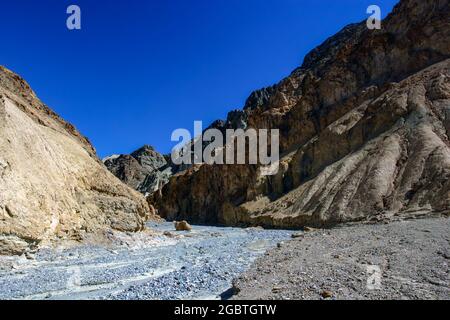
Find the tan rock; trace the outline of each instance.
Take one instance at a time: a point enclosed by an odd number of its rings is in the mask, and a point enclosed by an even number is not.
[[[167,237],[172,238],[175,236],[174,234],[168,231],[166,231],[162,234]]]
[[[333,297],[333,293],[331,291],[327,290],[323,290],[321,293],[321,296],[325,299],[331,298]]]
[[[280,287],[274,287],[272,290],[273,293],[278,293],[282,292],[282,288]]]
[[[186,221],[175,221],[174,224],[176,231],[190,231],[192,230],[192,226]]]
[[[144,199],[140,194],[126,186],[111,174],[96,157],[94,148],[90,144],[73,126],[63,120],[40,101],[25,81],[7,69],[0,67],[0,254],[16,254],[30,246],[41,242],[61,239],[80,240],[87,233],[101,235],[109,228],[122,231],[138,231],[143,229],[145,220],[154,215],[154,209],[150,208]]]

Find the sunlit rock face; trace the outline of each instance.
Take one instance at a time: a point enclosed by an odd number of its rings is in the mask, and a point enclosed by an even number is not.
[[[26,82],[19,76],[0,66],[0,254],[19,254],[29,248],[45,242],[63,239],[80,241],[87,237],[101,239],[108,230],[139,231],[144,227],[144,222],[154,214],[142,195],[128,187],[110,173],[98,159],[94,149],[86,138],[81,135],[73,126],[63,120],[39,100]]]
[[[407,216],[416,213],[447,212],[450,208],[450,156],[449,141],[450,119],[450,9],[448,0],[402,0],[383,22],[381,30],[369,30],[364,22],[348,26],[308,54],[300,68],[276,85],[252,93],[238,119],[245,119],[245,127],[260,129],[280,129],[282,156],[279,173],[274,176],[264,177],[257,166],[220,166],[198,165],[174,176],[162,190],[149,198],[149,202],[155,205],[160,215],[169,219],[212,224],[241,225],[261,225],[269,227],[295,228],[306,225],[324,226],[351,221],[387,219],[394,216]],[[224,127],[223,121],[215,126]]]

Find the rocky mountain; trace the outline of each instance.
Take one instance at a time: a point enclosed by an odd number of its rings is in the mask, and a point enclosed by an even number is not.
[[[22,78],[3,67],[0,67],[0,254],[18,254],[36,245],[57,239],[81,240],[87,237],[102,237],[108,230],[131,231],[143,230],[145,220],[155,215],[142,195],[128,187],[110,173],[97,157],[93,146],[72,125],[66,122],[40,101],[30,87]]]
[[[151,194],[158,190],[169,181],[169,179],[174,169],[170,162],[169,157],[166,157],[155,151],[153,147],[146,145],[141,148],[128,155],[116,155],[105,158],[103,161],[107,168],[118,178],[132,188],[144,194]]]
[[[151,146],[146,145],[130,154],[113,155],[103,159],[103,162],[110,172],[122,181],[132,188],[148,196],[162,189],[169,181],[173,175],[189,169],[193,166],[189,164],[176,165],[172,161],[171,155],[163,155],[158,152]],[[217,120],[204,130],[204,132],[209,129],[219,129],[224,135],[227,129],[247,129],[247,113],[241,110],[236,110],[229,112],[226,120]],[[189,151],[191,154],[191,163],[194,163],[194,144],[201,144],[204,150],[210,143],[193,139],[189,143]]]
[[[242,165],[197,165],[175,175],[163,189],[149,198],[162,217],[198,223],[236,225],[260,225],[271,227],[327,226],[342,222],[366,220],[381,220],[397,215],[426,214],[432,212],[450,212],[450,15],[449,0],[402,0],[382,23],[382,30],[369,30],[364,22],[350,25],[309,53],[300,67],[276,85],[252,93],[237,117],[237,122],[256,129],[279,129],[282,156],[279,174],[265,177],[258,166]],[[226,122],[216,122],[213,127],[226,127]]]

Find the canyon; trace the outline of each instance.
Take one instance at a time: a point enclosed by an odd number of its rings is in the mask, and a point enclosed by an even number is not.
[[[234,299],[419,299],[447,299],[449,292],[448,281],[450,190],[450,0],[401,0],[382,23],[382,29],[368,29],[365,21],[347,26],[306,55],[301,66],[275,85],[252,92],[241,110],[229,111],[227,119],[214,121],[208,128],[224,134],[229,129],[279,130],[280,161],[276,175],[267,175],[261,165],[178,164],[148,144],[129,154],[114,155],[100,160],[88,139],[41,101],[25,80],[5,67],[0,67],[0,287],[0,299],[226,299],[235,294]],[[388,285],[384,291],[366,291],[364,269],[371,265],[379,266]],[[194,159],[195,143],[186,150]],[[200,141],[202,151],[208,147],[208,141]]]

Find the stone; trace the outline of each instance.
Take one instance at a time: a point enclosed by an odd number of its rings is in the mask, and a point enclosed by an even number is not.
[[[4,67],[0,67],[0,250],[0,254],[21,254],[34,247],[43,243],[63,240],[80,241],[84,234],[88,233],[100,241],[104,238],[107,230],[128,231],[134,232],[142,230],[147,219],[156,218],[154,209],[149,206],[142,195],[125,185],[108,171],[97,157],[95,150],[87,139],[72,125],[61,118],[39,99],[24,79]]]
[[[282,290],[282,288],[278,287],[274,287],[272,290],[273,293],[280,293]]]
[[[320,295],[325,299],[331,298],[333,297],[333,293],[331,291],[327,290],[323,290]]]
[[[190,231],[192,230],[192,226],[186,221],[175,221],[174,224],[176,231]]]
[[[172,238],[174,237],[174,234],[168,231],[166,231],[162,234],[167,237]]]

